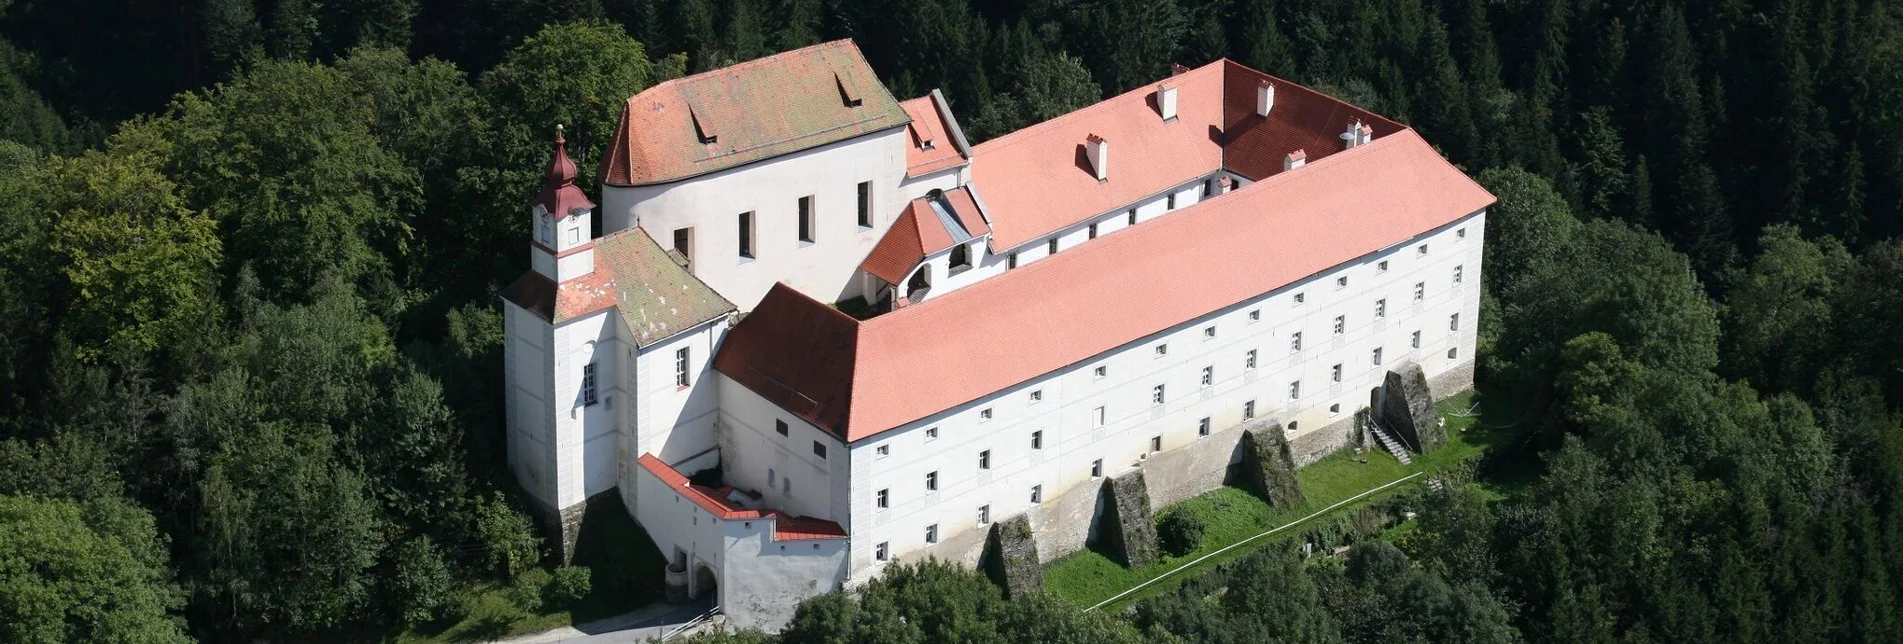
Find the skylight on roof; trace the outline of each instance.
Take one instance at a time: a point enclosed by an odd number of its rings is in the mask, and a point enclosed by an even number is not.
[[[941,192],[934,191],[927,200],[939,221],[952,237],[954,242],[961,244],[971,240],[972,236],[956,215],[954,208]]]

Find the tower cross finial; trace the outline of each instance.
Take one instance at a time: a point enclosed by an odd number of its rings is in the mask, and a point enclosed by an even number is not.
[[[564,142],[564,126],[558,123],[555,127],[556,133],[556,138],[557,142]]]

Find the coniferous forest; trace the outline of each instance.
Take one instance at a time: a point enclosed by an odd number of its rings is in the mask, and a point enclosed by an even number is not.
[[[498,288],[527,268],[526,203],[538,188],[554,124],[564,123],[587,190],[624,99],[655,82],[829,39],[852,37],[898,98],[942,88],[973,139],[991,138],[1222,56],[1316,88],[1411,125],[1500,198],[1489,217],[1478,385],[1490,419],[1519,433],[1478,463],[1471,479],[1522,473],[1515,493],[1499,496],[1469,481],[1422,494],[1419,523],[1405,539],[1366,542],[1339,559],[1273,546],[1113,614],[1087,612],[1048,594],[1006,600],[982,577],[933,562],[903,567],[861,590],[809,600],[779,642],[1452,642],[1903,642],[1903,205],[1903,4],[1879,0],[844,0],[0,0],[0,641],[381,640],[466,609],[473,589],[544,578],[548,602],[589,595],[588,572],[556,567],[503,462]],[[659,582],[595,575],[595,587]],[[706,641],[771,639],[741,632]]]

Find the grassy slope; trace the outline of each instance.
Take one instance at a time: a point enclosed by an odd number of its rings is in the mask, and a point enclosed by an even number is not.
[[[1486,447],[1504,438],[1506,432],[1476,428],[1476,419],[1451,415],[1468,410],[1474,397],[1470,392],[1443,401],[1439,408],[1448,421],[1449,443],[1429,454],[1418,456],[1406,467],[1384,452],[1375,449],[1358,456],[1350,451],[1337,452],[1297,472],[1308,502],[1302,507],[1277,511],[1252,494],[1234,487],[1223,487],[1168,508],[1168,512],[1193,512],[1203,518],[1208,526],[1201,547],[1181,557],[1163,557],[1157,563],[1138,569],[1126,569],[1095,550],[1083,550],[1053,562],[1045,571],[1045,589],[1081,605],[1090,606],[1202,556],[1269,529],[1306,516],[1322,508],[1415,472],[1435,472],[1477,457]],[[1177,573],[1171,579],[1185,578],[1216,564],[1245,555],[1255,547],[1300,533],[1293,530],[1208,559],[1194,568]],[[1166,580],[1120,600],[1120,605],[1165,590],[1174,584]],[[1406,486],[1399,486],[1370,499],[1397,492]]]

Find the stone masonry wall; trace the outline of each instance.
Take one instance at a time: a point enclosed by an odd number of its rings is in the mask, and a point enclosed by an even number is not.
[[[1103,488],[1107,497],[1106,508],[1100,541],[1107,553],[1129,568],[1139,568],[1154,562],[1159,554],[1153,514],[1143,469],[1139,469],[1108,479]]]
[[[1003,589],[1007,598],[1019,597],[1042,588],[1043,572],[1036,541],[1029,518],[1026,514],[1021,514],[993,524],[988,536],[986,551],[983,557],[983,571]]]

